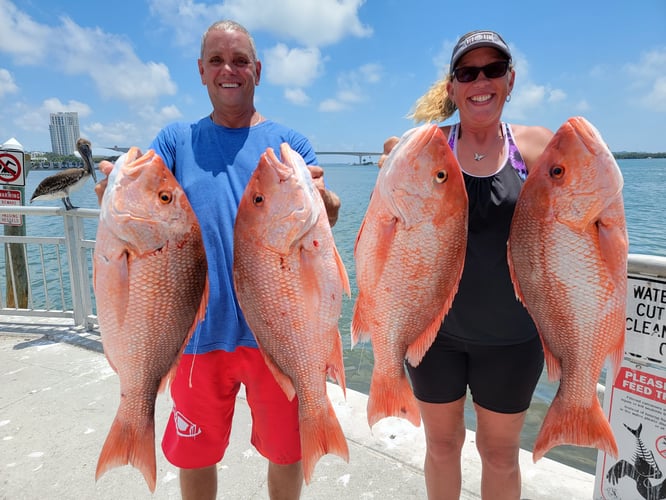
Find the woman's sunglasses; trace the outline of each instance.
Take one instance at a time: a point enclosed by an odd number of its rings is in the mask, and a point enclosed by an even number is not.
[[[483,67],[469,66],[457,68],[453,71],[454,76],[459,82],[466,83],[476,80],[480,72],[483,72],[487,78],[491,79],[503,77],[507,73],[509,66],[509,61],[497,61],[484,66]]]

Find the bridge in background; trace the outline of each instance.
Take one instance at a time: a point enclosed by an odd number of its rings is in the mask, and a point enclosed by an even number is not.
[[[368,152],[346,151],[325,151],[321,152],[315,152],[316,156],[329,155],[350,156],[354,156],[358,157],[358,164],[369,164],[376,163],[367,158],[382,156],[380,155],[384,154],[380,152]],[[126,153],[130,148],[122,147],[115,146],[113,147],[109,147],[103,148],[115,151],[121,153]]]
[[[366,158],[368,157],[379,157],[384,153],[378,152],[366,152],[344,151],[339,152],[331,151],[324,151],[322,152],[315,152],[316,156],[329,155],[354,156],[358,157],[358,164],[369,164],[376,163]],[[364,156],[366,159],[364,161]]]

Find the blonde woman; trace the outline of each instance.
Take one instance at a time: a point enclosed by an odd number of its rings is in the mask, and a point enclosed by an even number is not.
[[[443,321],[437,338],[418,367],[407,366],[423,419],[427,448],[424,468],[428,496],[431,500],[458,499],[461,491],[461,452],[465,436],[464,405],[468,389],[473,399],[477,422],[476,443],[482,461],[481,498],[495,500],[520,498],[519,440],[526,413],[543,367],[543,351],[535,326],[524,307],[517,301],[508,271],[506,245],[515,204],[525,177],[553,134],[547,128],[504,123],[501,119],[505,103],[509,101],[516,76],[509,47],[498,33],[483,30],[462,36],[453,49],[449,74],[417,101],[412,117],[418,122],[444,121],[458,111],[460,122],[442,127],[462,168],[469,199],[469,227],[465,266],[459,288],[451,309]],[[384,143],[387,154],[395,144],[398,138],[392,137]]]

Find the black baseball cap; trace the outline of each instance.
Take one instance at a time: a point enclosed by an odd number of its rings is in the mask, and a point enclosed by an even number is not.
[[[491,47],[496,49],[505,55],[510,62],[512,58],[509,47],[499,34],[495,32],[487,30],[476,30],[463,35],[456,44],[452,52],[450,67],[451,73],[455,68],[457,63],[463,55],[472,50],[483,47]]]

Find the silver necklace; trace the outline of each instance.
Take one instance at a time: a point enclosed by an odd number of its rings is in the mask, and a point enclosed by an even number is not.
[[[476,152],[474,152],[474,159],[475,161],[479,161],[486,157],[486,155],[485,154],[481,154]]]

